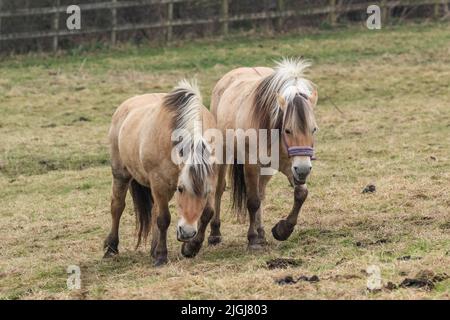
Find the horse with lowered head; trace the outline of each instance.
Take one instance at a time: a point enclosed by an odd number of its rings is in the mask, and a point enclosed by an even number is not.
[[[300,59],[283,59],[275,69],[263,67],[247,68],[239,68],[231,71],[221,78],[212,91],[211,111],[216,119],[218,128],[223,134],[230,129],[247,132],[261,129],[278,131],[278,137],[269,144],[278,143],[278,165],[275,169],[280,171],[287,177],[294,189],[294,203],[290,214],[275,225],[271,231],[276,240],[286,240],[291,234],[297,222],[299,212],[307,196],[306,180],[312,168],[311,161],[314,157],[314,134],[317,130],[314,114],[314,109],[318,99],[317,91],[313,83],[304,77],[304,72],[310,65],[307,61]],[[261,175],[262,162],[248,163],[250,150],[256,150],[249,145],[250,139],[245,140],[245,149],[238,150],[237,134],[233,145],[224,147],[223,154],[231,149],[234,157],[234,162],[231,166],[231,183],[233,203],[239,212],[245,205],[249,213],[248,245],[250,249],[260,249],[266,242],[262,219],[263,205],[266,186],[272,175]],[[220,224],[220,201],[225,188],[225,177],[228,165],[219,166],[215,205],[215,214],[211,222],[211,233],[208,240],[211,245],[221,241]],[[261,147],[258,137],[257,150]],[[248,161],[239,163],[238,158]]]
[[[131,194],[136,215],[138,238],[136,248],[152,232],[151,254],[157,266],[167,263],[167,231],[171,218],[169,208],[169,202],[175,193],[179,217],[177,228],[177,239],[183,242],[182,255],[189,257],[195,256],[201,248],[206,228],[213,214],[216,179],[216,168],[213,157],[213,142],[203,136],[203,130],[215,127],[215,119],[204,106],[196,83],[182,81],[168,94],[161,93],[140,95],[127,100],[119,106],[113,116],[109,134],[113,182],[111,206],[112,224],[111,230],[104,244],[107,257],[118,254],[119,234],[119,225],[121,216],[125,207],[125,200],[128,189]],[[174,140],[174,132],[178,132],[178,140]]]

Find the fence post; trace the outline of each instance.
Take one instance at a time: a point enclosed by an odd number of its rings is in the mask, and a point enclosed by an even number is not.
[[[1,13],[3,2],[3,0],[0,0],[0,11]],[[1,16],[0,18],[0,35],[1,33]]]
[[[435,18],[439,18],[441,5],[441,0],[436,0],[435,4],[434,5],[434,16]]]
[[[277,12],[279,15],[279,17],[277,19],[277,27],[279,31],[282,30],[283,26],[283,22],[284,22],[283,16],[285,8],[284,0],[277,0]]]
[[[117,36],[116,30],[117,26],[117,8],[113,6],[111,10],[112,18],[112,23],[111,21],[112,26],[111,35],[111,44],[114,46],[116,44]],[[112,0],[112,4],[114,5],[117,1],[118,0]]]
[[[0,11],[1,13],[3,2],[2,4],[3,0],[0,0]],[[0,36],[1,34],[1,20],[2,20],[0,16]],[[1,46],[1,41],[0,43],[0,48]]]
[[[53,29],[56,33],[53,37],[53,41],[52,46],[53,52],[57,52],[58,48],[58,41],[59,23],[59,11],[57,11],[54,13],[53,20]],[[54,5],[55,3],[55,8],[59,8],[60,4],[60,0],[55,0]]]
[[[222,21],[222,32],[224,36],[228,35],[229,29],[229,20],[228,22],[229,14],[229,0],[222,0],[222,7],[221,11]]]
[[[166,38],[167,42],[171,42],[172,41],[173,31],[172,23],[173,19],[173,2],[168,2],[167,13],[167,18],[166,22],[167,28]]]
[[[387,0],[383,0],[381,1],[382,19],[382,23],[384,24],[388,22],[389,14],[390,10],[387,4]]]
[[[335,25],[337,20],[336,11],[336,0],[329,0],[329,4],[331,8],[330,10],[329,17],[329,21],[331,25]]]

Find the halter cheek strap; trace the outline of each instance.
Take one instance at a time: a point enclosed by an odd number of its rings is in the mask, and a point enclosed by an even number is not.
[[[299,146],[289,147],[288,145],[284,134],[282,134],[283,136],[283,141],[287,150],[288,154],[289,157],[300,156],[307,156],[311,158],[311,160],[316,160],[316,158],[314,154],[314,149],[313,147],[303,146]]]

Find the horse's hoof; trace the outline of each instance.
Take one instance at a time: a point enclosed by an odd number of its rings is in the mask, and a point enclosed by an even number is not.
[[[192,258],[196,256],[200,249],[200,246],[194,245],[192,243],[186,242],[184,243],[183,244],[181,250],[182,255],[187,258]]]
[[[249,251],[253,251],[256,252],[264,250],[264,246],[265,247],[263,244],[256,243],[254,244],[249,244],[247,248],[248,248]]]
[[[104,255],[103,258],[110,258],[115,256],[119,254],[118,246],[119,244],[119,239],[109,234],[103,243],[103,249],[106,250]]]
[[[292,225],[285,220],[280,220],[272,229],[272,233],[274,238],[279,241],[283,241],[287,240],[292,233],[294,229],[295,225]]]
[[[263,246],[266,246],[268,243],[266,239],[265,240],[265,236],[263,237],[258,237],[257,240],[257,244],[259,244]]]
[[[113,252],[108,250],[108,252],[107,250],[103,256],[103,259],[110,259],[115,257],[119,254],[117,252]]]
[[[114,257],[118,255],[119,253],[118,249],[108,245],[105,245],[106,251],[104,254],[103,259],[113,258]]]
[[[266,247],[267,243],[266,239],[263,237],[259,237],[257,238],[252,240],[248,245],[248,249],[251,251],[260,251],[264,249]]]
[[[208,239],[208,243],[209,245],[213,245],[213,246],[218,244],[221,243],[222,239],[222,237],[220,236],[209,236]]]
[[[154,263],[153,264],[154,267],[161,267],[167,264],[168,260],[167,261],[167,257],[158,257],[160,258],[156,258]]]

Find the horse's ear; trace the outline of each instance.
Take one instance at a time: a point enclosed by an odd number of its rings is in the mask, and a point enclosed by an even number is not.
[[[179,169],[182,169],[183,166],[185,161],[184,152],[183,148],[181,143],[178,143],[173,146],[171,154],[171,159],[173,163],[179,167]]]
[[[280,95],[277,95],[277,97],[278,103],[280,107],[283,112],[286,110],[286,101],[284,97]]]
[[[209,163],[213,165],[217,164],[217,158],[213,155],[211,155],[209,159]]]
[[[183,156],[183,152],[181,148],[180,149],[176,147],[175,147],[172,154],[172,160],[178,167],[180,170],[183,166],[184,160]]]
[[[313,108],[316,107],[318,100],[318,93],[317,89],[314,89],[313,93],[312,94],[309,98],[310,103]]]

